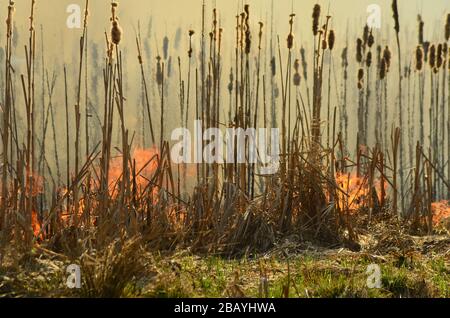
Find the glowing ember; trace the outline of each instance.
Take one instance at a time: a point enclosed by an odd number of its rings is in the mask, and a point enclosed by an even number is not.
[[[447,218],[450,218],[450,201],[444,201],[446,200],[438,202],[432,203],[433,218],[433,222],[434,224],[438,224],[442,221]]]

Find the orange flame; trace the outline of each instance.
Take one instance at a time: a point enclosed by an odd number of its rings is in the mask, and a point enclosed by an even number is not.
[[[38,238],[42,238],[41,228],[41,224],[38,218],[37,212],[36,211],[32,211],[31,219],[32,221],[32,229],[35,237]]]
[[[138,148],[133,151],[132,157],[135,163],[136,167],[135,166],[136,173],[140,173],[139,174],[136,179],[138,186],[146,186],[148,182],[147,180],[152,177],[158,166],[158,162],[155,158],[151,160],[154,156],[159,154],[159,150],[155,147],[148,149],[140,149]],[[123,171],[122,161],[122,157],[115,157],[111,162],[109,173],[109,179],[114,183],[122,177]]]
[[[450,218],[450,201],[448,201],[442,200],[444,201],[436,202],[432,203],[433,218],[433,222],[434,224],[438,224],[442,221],[447,218]]]
[[[344,193],[338,190],[338,200],[341,205],[349,210],[349,211],[354,212],[363,207],[368,205],[369,201],[370,189],[369,183],[367,177],[359,177],[354,173],[350,173],[346,174],[342,173],[337,173],[335,178],[337,184]],[[382,192],[381,190],[383,186],[381,181],[377,179],[374,182],[373,186],[375,189],[379,200],[381,201],[381,196]],[[384,183],[385,191],[387,185]]]

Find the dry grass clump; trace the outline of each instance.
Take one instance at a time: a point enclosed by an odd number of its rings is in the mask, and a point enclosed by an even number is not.
[[[124,240],[118,239],[109,244],[105,249],[99,252],[95,253],[86,252],[81,258],[80,264],[83,271],[82,277],[83,281],[81,295],[85,297],[117,298],[122,296],[127,286],[136,276],[140,275],[144,267],[142,254],[146,252],[141,248],[143,239],[139,236]]]

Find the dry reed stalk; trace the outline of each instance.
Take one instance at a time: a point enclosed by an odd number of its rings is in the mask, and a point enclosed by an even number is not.
[[[401,212],[399,212],[398,207],[398,180],[397,175],[398,169],[398,160],[400,137],[400,128],[396,127],[393,131],[391,135],[392,154],[393,170],[393,205],[392,210],[393,208],[393,214],[398,216],[399,218]]]
[[[145,75],[144,65],[143,60],[141,48],[141,42],[140,31],[138,35],[136,38],[136,42],[138,53],[138,61],[140,65],[141,73],[141,80],[143,85],[145,100],[145,104],[149,123],[150,133],[151,139],[153,144],[155,144],[155,140],[153,128],[152,118],[150,109],[150,105],[148,92],[147,83]]]
[[[34,180],[35,164],[35,124],[34,120],[35,116],[35,92],[34,88],[35,78],[35,33],[34,24],[35,0],[32,0],[30,11],[30,22],[28,43],[25,47],[26,64],[27,76],[21,75],[22,87],[23,90],[27,116],[26,153],[26,166],[25,187],[24,191],[27,195],[24,212],[25,226],[25,234],[24,236],[25,246],[29,248],[33,238],[32,227],[31,228],[32,221]]]
[[[5,86],[3,112],[4,113],[3,118],[2,141],[3,150],[2,171],[2,189],[0,201],[0,228],[2,231],[6,224],[8,187],[8,161],[9,135],[10,115],[12,101],[11,82],[12,82],[11,75],[12,38],[13,34],[13,18],[15,9],[13,1],[9,1],[7,18],[6,23],[6,35],[5,58]]]

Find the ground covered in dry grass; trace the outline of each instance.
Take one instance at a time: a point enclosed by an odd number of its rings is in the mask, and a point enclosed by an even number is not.
[[[0,297],[278,297],[450,297],[450,239],[448,235],[425,237],[402,237],[395,240],[384,239],[376,243],[374,238],[362,240],[360,251],[354,252],[346,248],[334,248],[314,247],[308,243],[295,243],[295,238],[281,242],[267,253],[233,259],[216,256],[198,256],[186,249],[167,253],[151,252],[130,243],[117,252],[112,248],[101,255],[82,257],[77,261],[81,265],[82,289],[70,290],[64,285],[68,274],[64,271],[73,260],[40,247],[35,248],[32,255],[24,256],[15,263],[5,264],[0,269]],[[367,267],[371,264],[378,264],[382,272],[382,289],[369,289],[367,285]]]

